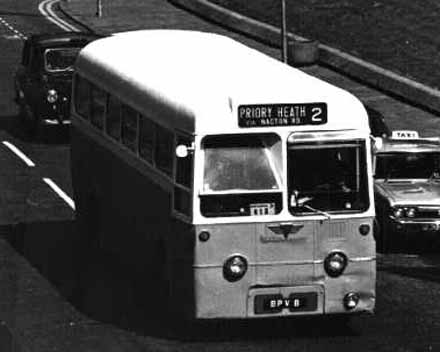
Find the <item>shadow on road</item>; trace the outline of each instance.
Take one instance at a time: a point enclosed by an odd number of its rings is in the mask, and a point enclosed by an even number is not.
[[[79,242],[74,220],[64,220],[16,224],[5,236],[17,251],[21,254],[50,281],[67,300],[80,311],[92,319],[134,332],[140,335],[190,342],[255,341],[263,341],[275,338],[288,339],[316,339],[330,337],[348,337],[361,335],[365,319],[373,319],[367,316],[354,316],[349,323],[340,317],[301,317],[281,319],[249,320],[222,320],[186,323],[177,321],[177,315],[167,311],[166,302],[160,300],[153,302],[156,309],[153,313],[142,304],[138,304],[139,294],[135,300],[130,270],[107,255],[97,252],[92,252]],[[378,256],[378,269],[410,277],[440,282],[440,255],[433,253],[415,254],[395,253]],[[148,303],[148,290],[156,290],[155,283],[145,282],[146,287],[142,291],[147,293],[142,299]],[[83,267],[87,268],[86,276],[80,274]]]
[[[139,296],[134,300],[132,283],[129,270],[102,253],[94,252],[92,256],[86,248],[82,248],[79,242],[74,221],[52,221],[14,225],[6,237],[13,247],[47,278],[70,303],[90,318],[128,330],[144,336],[150,336],[183,341],[242,341],[247,339],[256,340],[276,338],[339,336],[349,336],[358,335],[355,322],[348,323],[342,318],[299,318],[255,320],[221,320],[189,323],[176,320],[176,315],[171,312],[166,313],[165,302],[154,302],[157,309],[154,313],[145,308],[143,304],[137,304]],[[86,290],[84,290],[84,276],[79,268],[87,267]],[[154,283],[147,283],[151,291],[155,289]],[[142,292],[148,292],[148,289],[142,288]],[[148,301],[148,293],[143,300]]]
[[[440,282],[440,253],[426,252],[418,252],[417,254],[404,252],[393,253],[382,255],[378,257],[378,270],[386,271],[387,272],[409,277],[436,282]]]
[[[8,241],[16,251],[26,258],[28,262],[38,270],[47,279],[54,285],[63,296],[69,299],[73,294],[76,278],[76,271],[75,267],[78,244],[76,241],[74,220],[63,220],[61,221],[33,222],[34,223],[20,223],[11,226],[6,237]]]
[[[70,141],[69,126],[45,126],[41,131],[39,135],[32,135],[25,123],[18,115],[10,115],[8,116],[0,116],[0,130],[4,130],[13,137],[24,142],[29,143],[59,144],[68,144]]]

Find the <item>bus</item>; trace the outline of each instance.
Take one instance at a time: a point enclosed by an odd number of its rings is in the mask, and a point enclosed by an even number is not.
[[[312,315],[373,313],[375,304],[376,251],[372,228],[374,216],[371,145],[368,116],[361,102],[351,94],[227,37],[210,33],[179,30],[142,30],[120,33],[95,41],[81,51],[76,62],[73,90],[71,150],[72,174],[77,221],[82,235],[125,267],[134,281],[136,302],[142,301],[147,308],[168,309],[176,316],[201,321],[208,319],[261,318]]]

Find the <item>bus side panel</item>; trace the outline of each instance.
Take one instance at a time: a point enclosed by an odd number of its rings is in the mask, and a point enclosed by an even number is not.
[[[350,292],[357,292],[360,296],[360,300],[358,306],[350,312],[364,311],[373,312],[375,305],[376,259],[375,243],[372,231],[373,226],[371,218],[359,219],[347,219],[330,222],[326,221],[321,224],[317,223],[317,229],[316,233],[319,238],[315,241],[316,245],[316,259],[320,262],[316,266],[315,270],[317,279],[325,285],[325,313],[342,313],[347,312],[343,304],[344,295]],[[323,262],[326,256],[333,251],[340,251],[346,254],[348,259],[348,263],[346,268],[341,276],[334,278],[328,276],[325,272]],[[370,224],[370,232],[365,236],[361,235],[358,227],[362,224]]]
[[[248,289],[255,283],[256,269],[255,265],[256,259],[255,240],[256,224],[232,224],[197,226],[197,233],[207,231],[211,234],[208,241],[197,240],[195,244],[194,271],[195,300],[196,304],[195,309],[196,318],[245,318],[247,314]],[[223,275],[223,264],[231,255],[240,255],[247,259],[248,265],[247,273],[239,281],[229,282]]]
[[[170,218],[171,228],[171,232],[167,237],[166,246],[167,250],[166,255],[166,260],[167,264],[166,270],[167,284],[169,292],[168,299],[168,304],[172,317],[182,317],[186,319],[195,319],[195,294],[194,289],[195,275],[193,266],[194,262],[195,236],[195,230],[193,225],[184,222],[175,218]]]
[[[164,302],[162,306],[166,306],[167,283],[165,279],[169,265],[167,262],[172,256],[166,247],[173,243],[167,238],[176,230],[171,221],[171,193],[158,185],[120,157],[97,143],[77,129],[72,128],[72,172],[75,196],[77,204],[77,219],[84,246],[92,246],[110,255],[117,266],[124,270],[133,286],[133,290],[137,301],[147,306],[158,306],[157,298]]]

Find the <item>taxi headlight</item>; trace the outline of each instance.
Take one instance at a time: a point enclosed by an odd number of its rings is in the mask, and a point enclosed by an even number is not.
[[[345,308],[348,310],[354,309],[357,305],[360,299],[360,297],[358,293],[352,292],[350,292],[345,295],[343,300]]]
[[[233,255],[227,259],[224,263],[223,268],[223,274],[226,280],[233,282],[240,280],[245,274],[248,266],[247,261],[245,258],[239,255]]]
[[[397,207],[392,210],[392,214],[393,214],[395,218],[399,218],[403,216],[404,214],[404,212],[403,208],[401,208]]]
[[[58,99],[58,94],[56,90],[54,89],[49,89],[47,93],[47,101],[50,103],[55,103]]]
[[[406,216],[411,218],[415,217],[416,211],[416,209],[414,208],[410,208],[406,209]]]
[[[345,254],[341,252],[330,252],[332,253],[328,254],[324,261],[324,268],[327,274],[331,277],[337,277],[341,275],[345,269],[347,265],[348,260]]]

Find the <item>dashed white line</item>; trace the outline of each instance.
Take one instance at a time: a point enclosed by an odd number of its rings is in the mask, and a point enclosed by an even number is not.
[[[75,204],[72,198],[71,198],[56,184],[49,178],[43,178],[43,181],[59,196],[74,210],[75,210]]]
[[[21,39],[25,40],[28,38],[25,35],[16,29],[10,24],[5,20],[3,19],[5,18],[0,17],[0,22],[7,28],[11,31],[13,32],[21,38]]]
[[[79,32],[80,30],[76,27],[65,21],[56,15],[52,8],[52,6],[56,3],[60,1],[58,0],[44,0],[39,4],[38,9],[43,16],[56,25],[66,31],[70,31]]]
[[[27,166],[31,167],[35,167],[35,165],[33,161],[28,157],[20,150],[14,145],[11,143],[7,141],[5,141],[1,142],[15,154],[23,161],[25,162]]]

